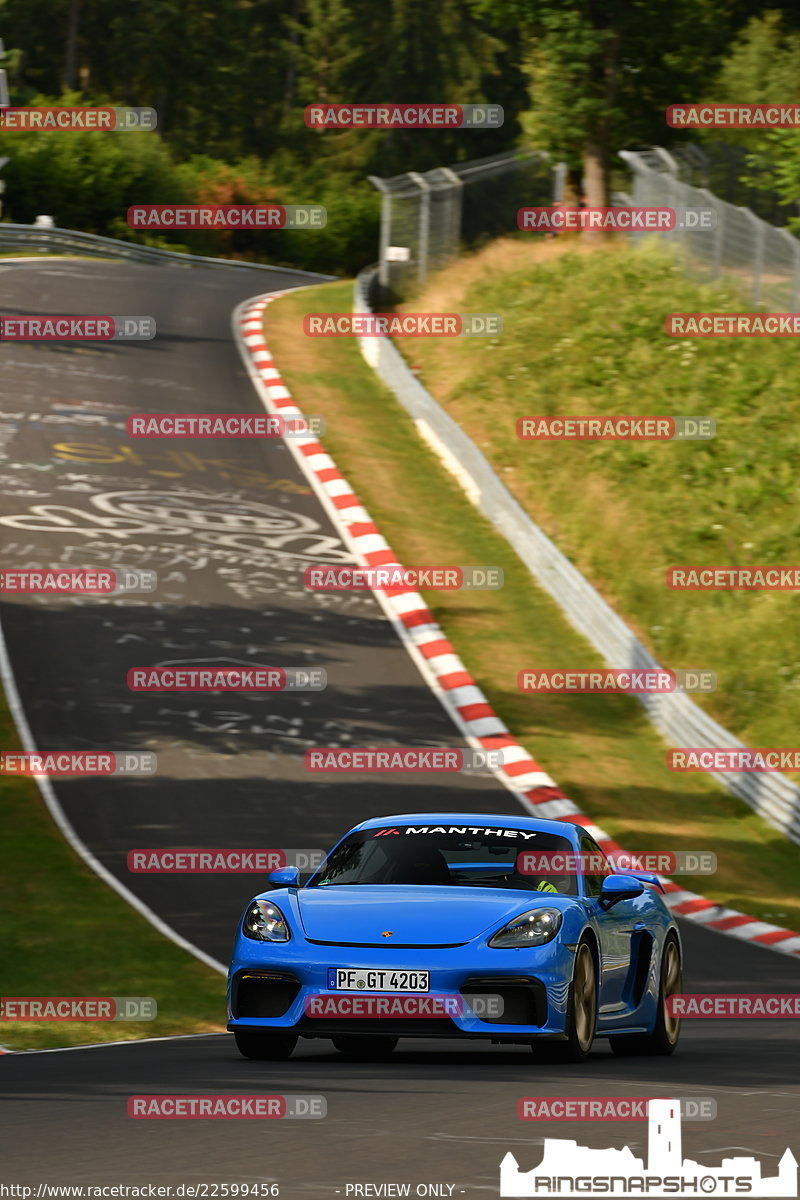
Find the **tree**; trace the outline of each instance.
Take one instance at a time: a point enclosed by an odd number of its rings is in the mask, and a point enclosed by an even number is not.
[[[518,25],[525,37],[532,106],[522,123],[533,140],[563,158],[573,171],[582,170],[589,205],[608,205],[613,152],[636,143],[665,140],[665,107],[684,99],[701,98],[737,23],[745,18],[741,5],[725,0],[500,0],[509,21]],[[483,0],[488,10],[497,11],[497,0]]]

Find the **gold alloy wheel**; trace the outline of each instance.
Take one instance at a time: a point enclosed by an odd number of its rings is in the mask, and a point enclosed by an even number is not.
[[[573,1017],[576,1039],[582,1053],[587,1053],[591,1046],[594,1038],[597,999],[594,960],[589,946],[584,942],[578,949],[573,980]]]
[[[670,1045],[677,1042],[681,1024],[681,1018],[670,1015],[667,1002],[669,997],[680,993],[682,988],[682,973],[679,950],[674,938],[670,938],[665,948],[662,969],[663,984],[662,990],[663,1017],[665,1033]]]

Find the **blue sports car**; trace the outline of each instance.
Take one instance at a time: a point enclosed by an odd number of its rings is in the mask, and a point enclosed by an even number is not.
[[[530,1045],[541,1058],[583,1061],[597,1037],[608,1037],[615,1053],[671,1055],[678,1041],[680,1022],[668,1012],[667,998],[681,991],[681,944],[678,929],[660,895],[657,877],[639,872],[615,873],[593,838],[581,825],[516,816],[423,813],[367,819],[343,837],[303,886],[294,867],[275,871],[268,877],[272,887],[249,902],[237,931],[229,974],[229,1025],[242,1056],[255,1059],[286,1059],[300,1038],[330,1038],[338,1050],[352,1058],[375,1059],[391,1053],[400,1037],[469,1038]]]

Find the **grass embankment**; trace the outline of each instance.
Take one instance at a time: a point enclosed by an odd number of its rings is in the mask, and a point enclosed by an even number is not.
[[[660,661],[672,666],[705,666],[718,672],[718,690],[698,702],[750,746],[796,746],[800,713],[800,627],[797,595],[790,592],[677,592],[665,587],[665,571],[672,565],[800,564],[797,462],[800,455],[797,390],[798,346],[791,338],[672,339],[663,330],[669,311],[742,311],[750,306],[730,290],[697,286],[659,249],[633,251],[621,243],[581,253],[558,243],[524,245],[501,242],[443,274],[413,307],[425,310],[499,311],[505,328],[500,338],[397,342],[419,367],[425,384],[482,449],[520,503],[614,607]],[[712,441],[677,443],[520,441],[515,432],[517,417],[542,414],[710,415],[718,428]]]
[[[65,841],[49,815],[33,779],[5,776],[0,777],[0,827],[2,831],[3,863],[0,878],[0,993],[1,997],[118,996],[154,997],[159,1012],[155,1021],[123,1022],[25,1022],[0,1020],[0,1044],[14,1051],[225,1029],[225,978],[164,938],[82,863]],[[7,750],[20,749],[12,721],[0,693],[0,746]]]
[[[527,666],[586,667],[603,665],[581,637],[573,631],[501,537],[477,513],[416,432],[412,421],[366,364],[351,339],[308,339],[301,332],[304,312],[350,311],[350,284],[336,282],[282,298],[267,309],[266,337],[280,371],[302,409],[326,417],[325,443],[400,558],[406,564],[468,563],[501,565],[505,573],[505,588],[495,592],[429,592],[424,596],[465,663],[511,730],[586,813],[629,849],[711,849],[719,856],[716,876],[684,878],[685,885],[723,903],[778,924],[800,929],[800,900],[797,895],[798,850],[741,804],[702,776],[679,776],[665,767],[665,747],[634,699],[622,696],[524,696],[517,691],[517,672]],[[469,432],[487,449],[492,442],[514,454],[514,417],[544,406],[541,379],[533,368],[520,376],[533,382],[515,390],[506,378],[503,341],[479,345],[477,340],[456,344],[414,342],[415,361],[424,361],[424,377],[456,413],[470,404]],[[637,540],[617,514],[618,501],[610,486],[601,492],[587,473],[609,448],[608,442],[577,461],[573,447],[561,447],[564,459],[573,463],[571,495],[563,497],[567,513],[548,527],[564,550],[574,555],[575,543],[563,534],[574,498],[585,511],[587,492],[594,497],[590,525],[602,545],[613,544],[604,527],[605,506],[613,512],[619,553],[615,568],[631,573],[642,559]],[[463,310],[503,312],[507,322],[504,340],[511,343],[514,305],[525,318],[535,306],[543,343],[548,337],[554,355],[561,333],[552,318],[556,287],[549,287],[547,301],[520,300],[525,272],[517,279],[484,283]],[[720,452],[712,445],[636,445],[629,449],[647,480],[647,463],[654,461],[660,474],[700,472],[701,457]],[[652,406],[652,411],[705,413],[711,408],[711,390],[688,396],[675,383],[669,404]],[[451,406],[437,356],[461,351],[474,357],[451,384],[460,404]],[[628,277],[631,306],[638,304],[642,268],[620,255],[613,259],[617,288]],[[686,660],[719,670],[723,689],[729,687],[729,674],[706,643],[692,656],[664,655],[677,665]],[[626,357],[621,344],[616,366],[580,364],[575,353],[562,358],[559,369],[566,377],[571,369],[606,378]],[[601,327],[603,316],[592,317],[599,288],[596,276],[594,296],[588,280],[578,288],[587,312],[575,302],[568,321],[583,317]],[[642,395],[623,392],[606,411],[651,411]],[[674,285],[679,299],[688,300],[687,286],[662,263],[651,263],[648,272],[660,270],[664,288]],[[667,362],[704,353],[680,348],[665,355]],[[488,393],[496,385],[509,399],[508,413]],[[664,626],[674,598],[671,592],[657,613]],[[638,322],[649,329],[654,319],[651,307],[643,307]],[[508,264],[518,264],[525,249],[515,242]],[[611,318],[629,330],[634,320],[614,311]],[[637,364],[641,354],[628,335],[628,353]],[[459,310],[449,293],[439,309]],[[569,272],[560,275],[560,287],[569,287]],[[590,411],[582,398],[573,411]],[[668,307],[690,309],[691,303],[670,303]],[[740,651],[730,661],[739,668]],[[652,366],[641,377],[652,378]]]

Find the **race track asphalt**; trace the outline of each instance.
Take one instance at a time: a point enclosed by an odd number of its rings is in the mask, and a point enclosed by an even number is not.
[[[113,599],[2,596],[0,615],[22,702],[39,749],[156,751],[159,769],[152,778],[55,781],[57,797],[79,837],[111,872],[179,933],[224,963],[235,922],[262,877],[134,875],[125,866],[129,849],[155,847],[322,848],[365,816],[427,810],[515,812],[515,800],[489,775],[309,777],[301,755],[310,745],[463,745],[370,594],[309,594],[301,583],[305,565],[349,558],[324,513],[280,441],[132,441],[124,431],[125,416],[139,412],[262,412],[231,337],[231,311],[245,297],[306,282],[304,278],[253,271],[193,270],[86,261],[0,262],[0,314],[73,313],[153,315],[160,331],[155,341],[112,345],[6,344],[0,347],[0,557],[5,567],[120,566],[158,571],[157,593]],[[719,1104],[715,1122],[683,1124],[685,1151],[712,1166],[738,1146],[761,1156],[769,1174],[786,1146],[798,1143],[798,1038],[791,1021],[687,1021],[679,1054],[668,1060],[621,1060],[600,1045],[586,1067],[545,1067],[521,1049],[407,1041],[388,1064],[348,1064],[324,1041],[302,1043],[288,1064],[259,1064],[240,1060],[230,1035],[0,1057],[4,1182],[170,1183],[279,1181],[282,1195],[336,1196],[354,1182],[452,1183],[454,1194],[497,1194],[497,1164],[510,1148],[526,1169],[537,1163],[543,1134],[644,1152],[647,1128],[641,1123],[525,1125],[515,1115],[522,1095],[712,1096]],[[321,693],[213,696],[133,694],[125,684],[131,666],[208,662],[325,668],[329,686]],[[126,1116],[126,1097],[141,1093],[262,1091],[325,1095],[329,1114],[323,1121],[132,1121]],[[688,991],[798,991],[800,972],[792,960],[683,923]]]

